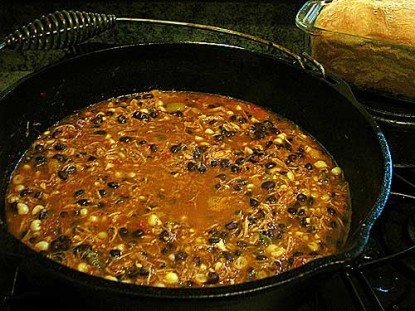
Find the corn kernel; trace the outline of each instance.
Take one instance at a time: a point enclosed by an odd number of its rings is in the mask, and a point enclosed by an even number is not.
[[[332,174],[336,176],[340,175],[342,172],[341,168],[339,167],[334,167],[331,171]]]
[[[88,270],[88,265],[86,263],[82,262],[83,263],[79,263],[77,267],[78,271],[83,272],[87,272]]]
[[[19,215],[24,215],[29,213],[29,209],[28,205],[27,205],[23,203],[17,203],[17,210]]]
[[[150,214],[148,217],[148,224],[151,226],[158,226],[162,224],[161,220],[160,220],[156,214]]]
[[[21,175],[16,175],[15,177],[14,175],[13,182],[13,183],[17,185],[17,184],[21,184],[24,180],[24,177]]]
[[[321,160],[320,160],[314,163],[314,165],[315,167],[320,168],[325,168],[327,167],[327,163],[325,161]]]
[[[178,275],[174,272],[168,272],[165,276],[164,280],[167,282],[171,284],[177,283],[179,279]]]
[[[318,243],[314,242],[310,242],[308,245],[308,247],[311,249],[309,250],[316,251],[320,248],[319,247]]]
[[[36,232],[41,230],[41,220],[37,219],[32,221],[30,226],[30,230]]]
[[[45,241],[41,241],[34,245],[36,246],[33,247],[39,251],[46,251],[49,247],[49,243]]]

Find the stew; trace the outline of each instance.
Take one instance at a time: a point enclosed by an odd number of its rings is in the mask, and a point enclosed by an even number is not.
[[[40,135],[25,154],[12,175],[7,196],[6,211],[9,231],[24,243],[53,260],[79,271],[111,280],[144,285],[177,287],[229,285],[268,277],[302,265],[314,259],[336,253],[347,237],[351,214],[349,190],[341,169],[325,149],[312,137],[292,122],[257,105],[220,95],[186,92],[164,92],[155,90],[111,99],[92,105],[65,118]]]

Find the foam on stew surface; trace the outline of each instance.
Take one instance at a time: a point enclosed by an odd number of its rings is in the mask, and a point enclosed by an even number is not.
[[[254,104],[219,95],[187,92],[164,92],[155,90],[107,100],[90,106],[63,119],[39,136],[27,151],[12,174],[7,196],[6,212],[9,231],[27,245],[51,259],[76,270],[115,281],[151,286],[196,287],[229,285],[269,277],[297,267],[315,259],[336,253],[347,237],[351,214],[349,190],[341,169],[334,160],[316,140],[292,122]]]

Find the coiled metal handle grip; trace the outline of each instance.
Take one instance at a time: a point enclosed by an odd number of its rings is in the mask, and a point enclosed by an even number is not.
[[[75,45],[105,31],[115,25],[116,17],[111,15],[74,11],[57,11],[40,18],[29,24],[18,29],[14,32],[8,35],[0,45],[0,49],[4,48],[17,49],[59,49]]]

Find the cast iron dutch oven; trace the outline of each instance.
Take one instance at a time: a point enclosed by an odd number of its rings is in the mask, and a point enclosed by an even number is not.
[[[289,62],[270,56],[231,46],[195,43],[175,44],[150,44],[120,47],[95,52],[70,59],[44,69],[24,79],[4,92],[0,98],[0,199],[1,221],[0,242],[2,251],[19,256],[21,268],[52,292],[61,296],[68,308],[79,307],[83,310],[259,310],[294,309],[304,296],[313,291],[313,285],[330,276],[330,271],[344,267],[360,255],[367,242],[370,230],[386,203],[390,191],[392,164],[388,147],[383,135],[369,115],[355,99],[345,84],[337,79],[322,78]],[[9,234],[5,221],[4,200],[10,175],[23,153],[37,136],[60,119],[76,110],[96,102],[112,97],[152,89],[205,92],[230,96],[261,105],[295,122],[321,142],[342,168],[350,186],[353,213],[350,234],[342,251],[336,255],[319,259],[288,272],[265,279],[232,286],[209,288],[158,288],[119,283],[87,275],[67,268],[31,250]]]

